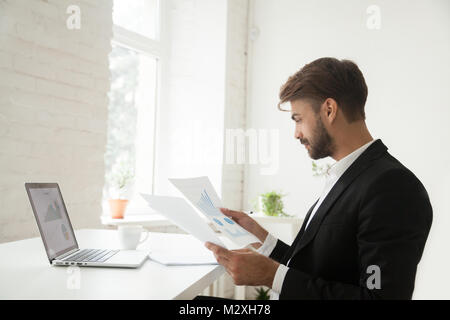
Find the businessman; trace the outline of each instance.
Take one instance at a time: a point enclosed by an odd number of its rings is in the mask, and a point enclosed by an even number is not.
[[[350,61],[331,58],[321,58],[308,64],[289,78],[281,88],[278,109],[290,112],[295,125],[295,137],[305,148],[312,159],[330,157],[337,161],[327,172],[325,185],[322,192],[307,213],[302,226],[291,246],[275,238],[249,216],[243,213],[222,208],[222,212],[233,219],[244,228],[255,235],[262,243],[253,244],[255,249],[229,250],[210,243],[205,244],[214,254],[218,262],[224,266],[237,285],[265,285],[272,289],[271,299],[411,299],[413,293],[417,266],[421,258],[432,221],[432,208],[425,188],[415,175],[391,155],[382,141],[373,139],[366,125],[364,109],[368,91],[363,75],[357,65]],[[281,109],[286,104],[290,104],[290,110]]]

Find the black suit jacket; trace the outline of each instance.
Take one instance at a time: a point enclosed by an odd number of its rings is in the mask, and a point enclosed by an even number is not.
[[[333,187],[313,217],[305,232],[305,226],[313,208],[309,210],[299,233],[291,246],[279,241],[269,257],[289,267],[282,286],[280,299],[411,299],[414,287],[417,266],[421,258],[432,221],[432,208],[426,190],[416,176],[387,152],[387,147],[378,139],[368,147],[343,174]],[[373,288],[375,281],[378,272],[380,288]],[[379,272],[369,266],[379,267]]]

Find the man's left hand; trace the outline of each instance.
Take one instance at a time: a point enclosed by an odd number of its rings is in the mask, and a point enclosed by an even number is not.
[[[238,285],[248,285],[253,286],[264,285],[271,288],[279,263],[269,258],[250,249],[228,250],[222,247],[206,241],[205,246],[213,252],[218,263],[224,266],[228,274],[232,277],[235,284]]]

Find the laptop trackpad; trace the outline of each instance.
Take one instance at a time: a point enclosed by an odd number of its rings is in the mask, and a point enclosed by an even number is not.
[[[139,265],[147,258],[147,254],[148,252],[136,250],[120,250],[120,251],[107,260],[106,259],[105,263],[112,264],[122,264]]]

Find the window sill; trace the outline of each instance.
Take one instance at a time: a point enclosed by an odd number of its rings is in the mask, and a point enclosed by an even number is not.
[[[106,215],[101,215],[101,224],[111,226],[128,225],[138,225],[150,227],[170,226],[172,224],[168,219],[161,215],[157,214],[149,214],[145,215],[141,214],[136,214],[134,215],[127,215],[122,219],[114,219],[110,216]]]

